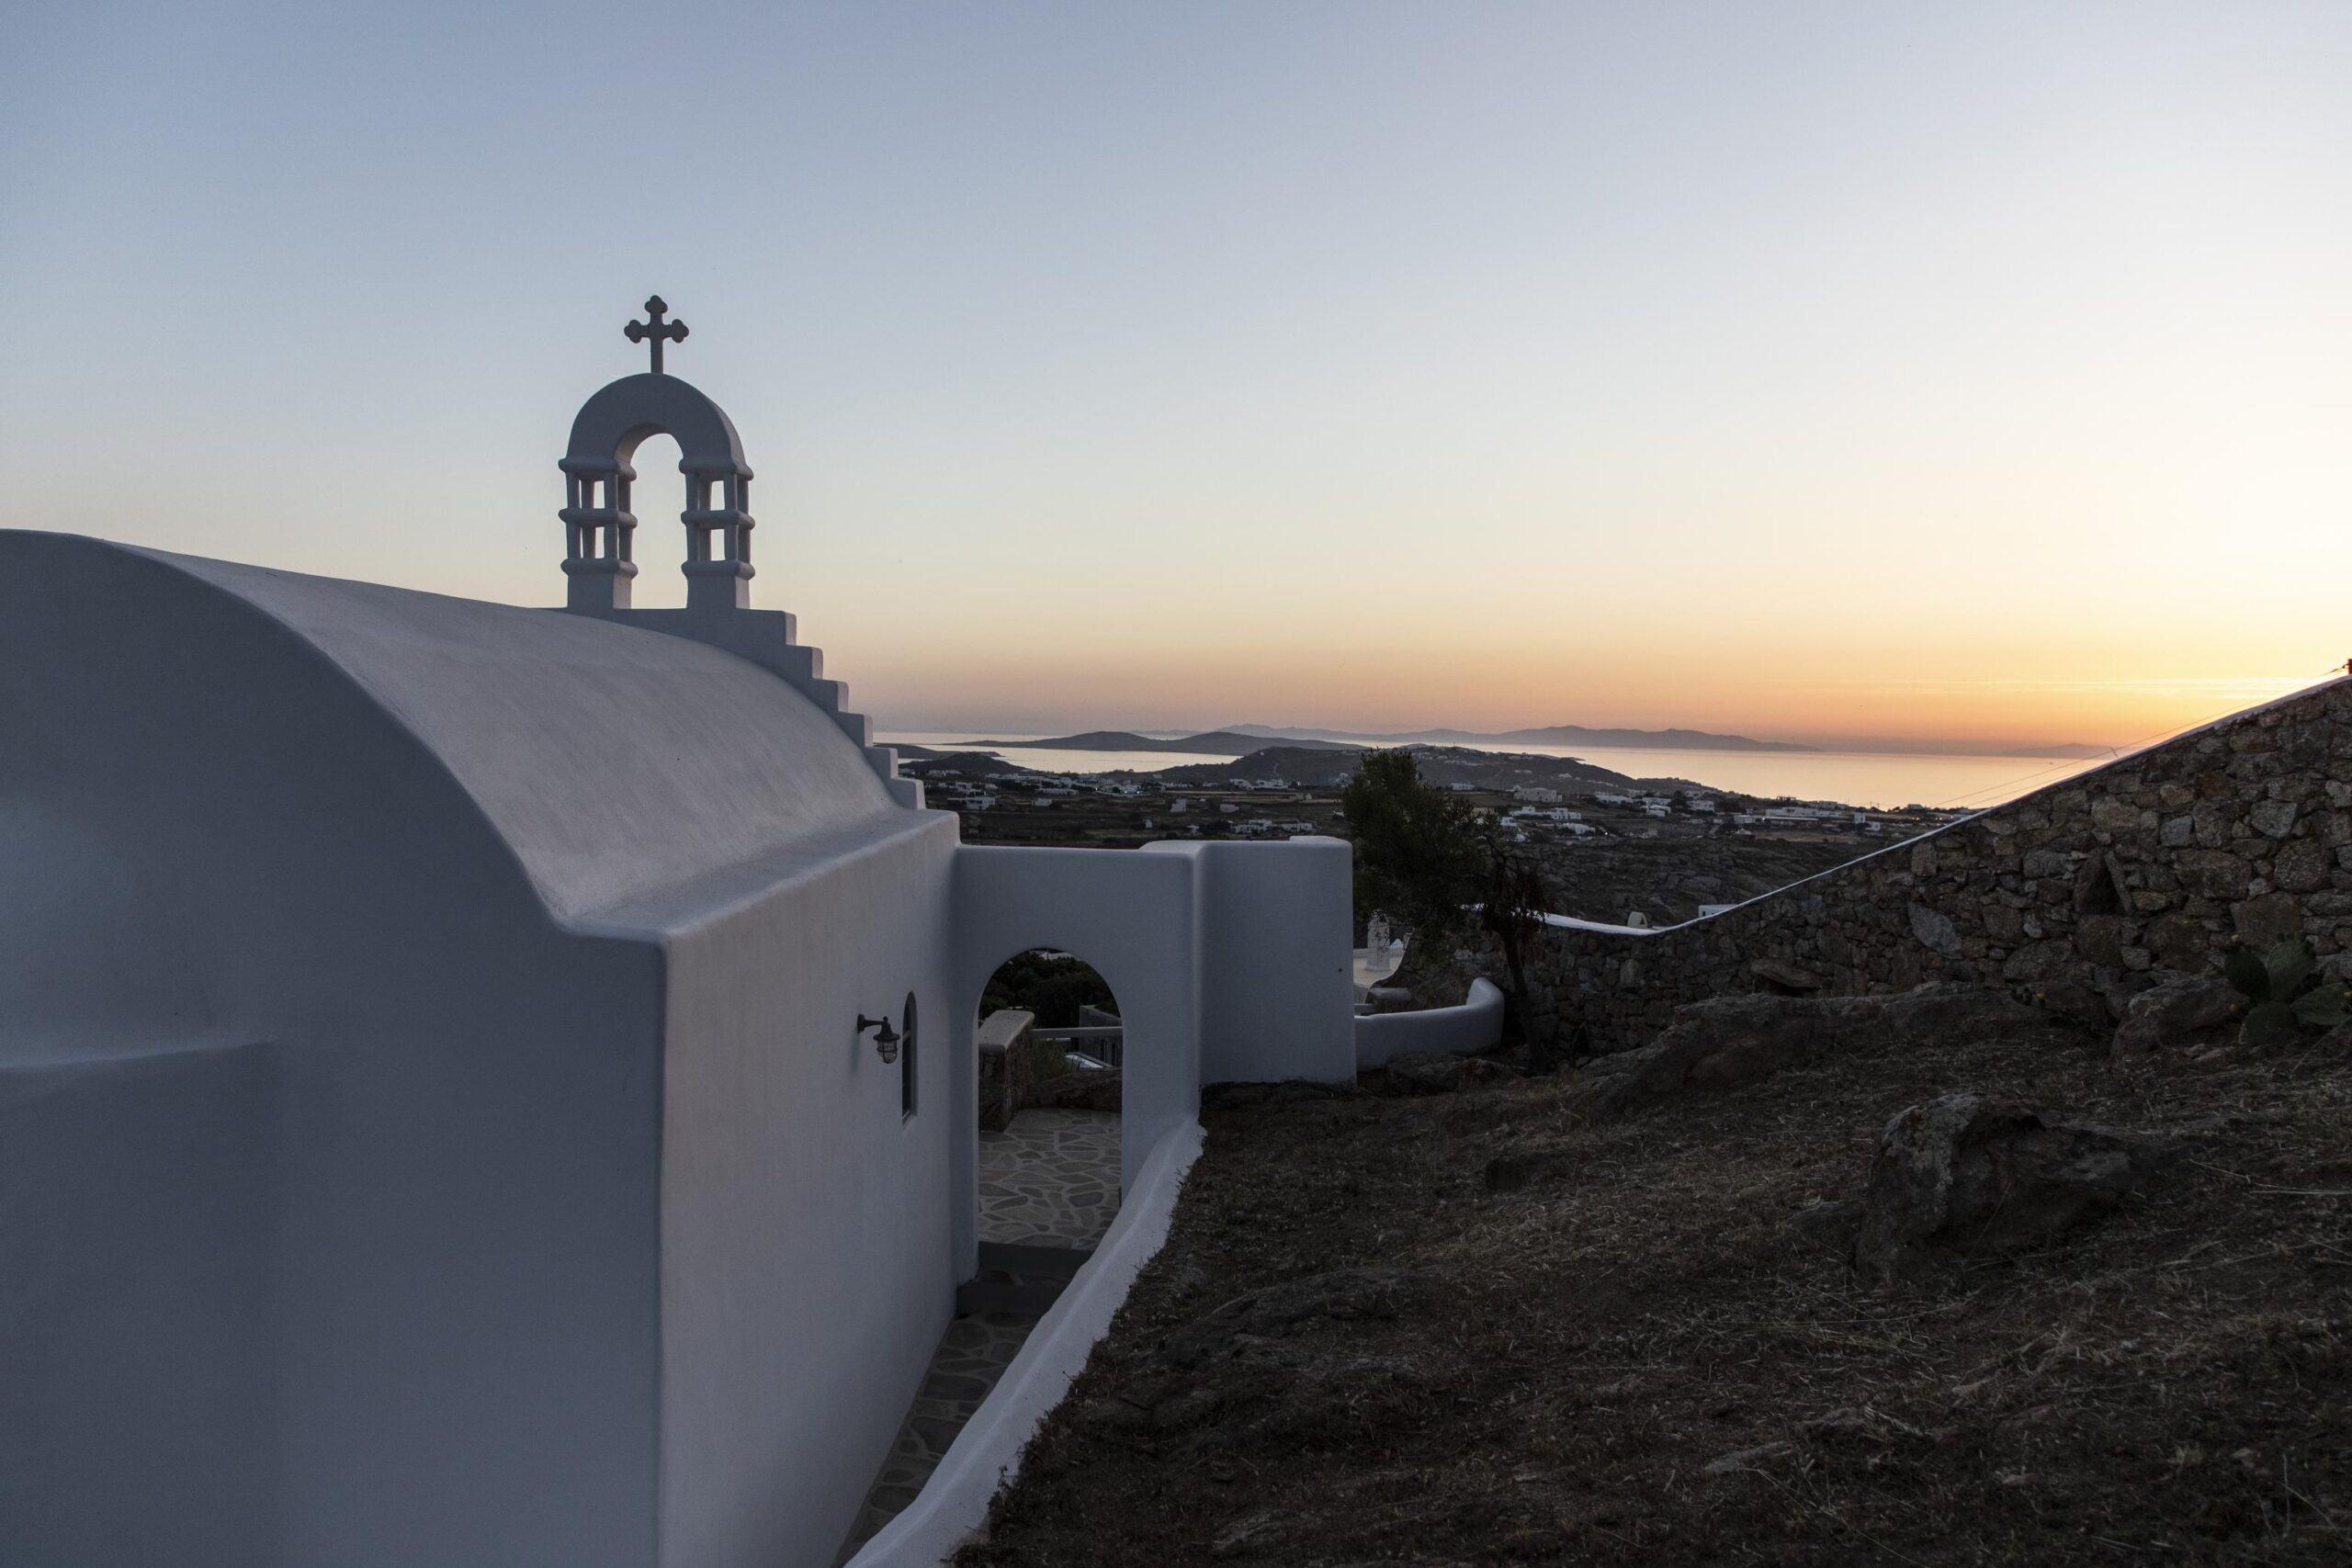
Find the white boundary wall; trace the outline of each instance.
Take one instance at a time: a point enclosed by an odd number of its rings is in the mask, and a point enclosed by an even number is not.
[[[1453,1007],[1357,1017],[1353,1021],[1357,1067],[1375,1068],[1396,1055],[1416,1053],[1442,1053],[1469,1056],[1492,1048],[1500,1039],[1506,1000],[1501,990],[1483,976],[1473,981],[1465,1002]]]
[[[1336,838],[1306,837],[1281,842],[1215,844],[1199,847],[1203,911],[1201,1077],[1204,1082],[1346,1078],[1353,1077],[1351,905],[1352,846]]]

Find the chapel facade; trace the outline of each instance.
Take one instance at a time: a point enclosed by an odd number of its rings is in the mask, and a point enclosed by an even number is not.
[[[966,847],[779,610],[753,608],[752,469],[727,414],[657,358],[684,331],[650,300],[656,364],[589,397],[561,457],[564,606],[526,609],[32,531],[0,531],[0,1558],[18,1565],[694,1566],[830,1561],[974,1269],[975,1009],[989,974],[1012,953],[1049,945],[1087,956],[1119,992],[1128,1030],[1123,1165],[1130,1185],[1190,1129],[1204,1080],[1352,1076],[1347,847],[1329,840],[1102,852]],[[680,446],[684,608],[632,607],[644,534],[629,509],[632,457],[657,432]]]

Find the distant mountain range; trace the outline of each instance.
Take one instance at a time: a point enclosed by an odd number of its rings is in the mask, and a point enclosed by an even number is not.
[[[1761,740],[1747,737],[1685,729],[1596,728],[1569,725],[1486,733],[1443,728],[1384,735],[1316,728],[1235,724],[1220,731],[1295,745],[1299,737],[1352,740],[1375,745],[1420,743],[1478,746],[1491,743],[1634,750],[1694,750],[1736,751],[2015,757],[2045,760],[2081,760],[2116,755],[2113,747],[2090,743],[2025,745],[1998,741],[1860,737],[1804,743]]]
[[[1976,755],[2049,760],[2078,760],[2109,755],[2111,748],[2084,743],[2036,746],[1950,740],[1859,738],[1815,745],[1674,728],[1662,729],[1605,728],[1562,725],[1489,733],[1443,728],[1380,735],[1306,727],[1287,728],[1248,723],[1196,734],[1168,736],[1120,730],[1098,730],[1035,739],[985,739],[956,743],[958,748],[1178,753],[1236,757],[1273,746],[1296,750],[1355,751],[1371,747],[1429,745],[1504,749],[1532,746],[1584,749],[1786,753],[1856,752],[1897,755]]]
[[[1419,776],[1435,784],[1461,784],[1506,790],[1530,784],[1575,788],[1618,788],[1669,791],[1704,787],[1678,778],[1640,779],[1578,760],[1537,754],[1498,752],[1416,742]],[[1235,777],[1279,780],[1293,785],[1335,786],[1343,784],[1356,770],[1363,748],[1322,744],[1294,745],[1278,742],[1232,761],[1185,764],[1154,772],[1116,775],[1175,784],[1215,785]]]
[[[1218,733],[1273,739],[1295,747],[1313,739],[1392,746],[1413,743],[1472,746],[1500,745],[1536,745],[1630,749],[1805,752],[1821,750],[1818,747],[1688,729],[1594,728],[1572,724],[1490,733],[1442,728],[1378,735],[1305,728],[1291,728],[1236,723]]]

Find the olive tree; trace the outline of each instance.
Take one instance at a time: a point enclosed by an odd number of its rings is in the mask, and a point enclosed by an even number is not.
[[[1468,928],[1491,936],[1504,958],[1508,1033],[1526,1037],[1537,1070],[1552,1066],[1551,1043],[1528,1028],[1526,960],[1529,942],[1540,929],[1547,897],[1536,866],[1511,843],[1498,821],[1482,817],[1457,795],[1421,779],[1415,753],[1402,749],[1368,751],[1342,792],[1342,807],[1356,850],[1355,899],[1358,920],[1381,908],[1404,920],[1410,932],[1410,953],[1442,953]]]

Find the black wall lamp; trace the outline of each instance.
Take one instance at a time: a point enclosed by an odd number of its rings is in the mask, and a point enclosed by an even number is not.
[[[860,1013],[856,1021],[857,1032],[862,1035],[870,1029],[876,1032],[875,1044],[881,1060],[886,1064],[896,1063],[899,1054],[899,1046],[901,1036],[886,1015],[883,1019],[871,1019]]]

